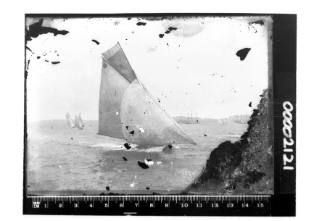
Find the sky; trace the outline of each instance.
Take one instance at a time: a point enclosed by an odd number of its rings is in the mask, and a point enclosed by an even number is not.
[[[270,35],[271,19],[267,17],[189,17],[183,18],[156,20],[149,20],[142,18],[90,18],[54,19],[44,18],[43,25],[70,32],[64,35],[43,34],[27,42],[27,47],[32,50],[26,50],[26,60],[31,60],[28,67],[27,88],[27,116],[29,121],[35,121],[55,119],[64,119],[67,111],[73,115],[81,112],[83,119],[97,120],[102,59],[101,54],[119,42],[137,76],[153,97],[158,98],[162,107],[172,116],[188,116],[219,119],[235,115],[251,114],[253,109],[259,102],[262,91],[268,87],[269,57],[268,50],[270,43]],[[235,52],[244,48],[251,48],[245,59],[241,61]],[[27,26],[38,20],[32,19],[26,19]],[[178,29],[165,34],[170,26]],[[250,23],[262,19],[265,24]],[[60,61],[53,65],[51,61]],[[143,21],[143,25],[136,24]],[[99,41],[97,45],[93,40]],[[158,34],[164,34],[162,38]],[[252,101],[252,107],[248,106]]]

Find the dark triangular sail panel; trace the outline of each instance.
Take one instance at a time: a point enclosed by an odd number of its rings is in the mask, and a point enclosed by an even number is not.
[[[119,43],[117,43],[114,47],[103,53],[103,60],[110,65],[121,75],[130,83],[136,79],[136,76],[134,71],[130,65],[126,56]]]
[[[100,88],[99,111],[99,134],[113,137],[123,139],[124,137],[121,129],[120,112],[120,108],[124,93],[130,83],[128,79],[132,79],[136,77],[134,72],[128,63],[126,56],[122,56],[122,53],[118,53],[122,50],[119,44],[116,44],[114,47],[103,53],[101,81]],[[113,67],[117,68],[127,63],[128,65],[124,68],[125,72],[121,73],[121,72]],[[131,71],[126,71],[127,66]],[[121,59],[113,59],[117,56]]]

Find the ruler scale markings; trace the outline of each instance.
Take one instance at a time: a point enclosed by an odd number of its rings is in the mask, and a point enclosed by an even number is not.
[[[128,196],[30,196],[28,197],[33,205],[32,208],[38,209],[36,208],[48,209],[50,205],[54,206],[59,209],[68,208],[82,209],[85,207],[74,206],[79,204],[79,202],[85,201],[87,208],[93,209],[97,207],[105,208],[107,211],[111,206],[111,204],[115,205],[119,204],[121,209],[131,209],[133,210],[139,208],[140,203],[145,202],[141,208],[148,207],[153,209],[162,208],[170,208],[170,202],[175,202],[177,206],[172,208],[181,208],[185,211],[191,208],[206,208],[213,209],[221,207],[226,208],[229,210],[233,210],[233,208],[245,209],[250,208],[261,210],[263,211],[269,208],[269,203],[270,195],[242,195],[238,196],[232,195],[162,195],[130,195]],[[201,205],[204,200],[206,204]],[[126,201],[129,205],[125,205]],[[252,202],[249,206],[248,202]]]

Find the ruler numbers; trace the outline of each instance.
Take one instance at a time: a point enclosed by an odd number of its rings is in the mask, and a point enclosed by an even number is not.
[[[134,211],[145,210],[149,211],[154,210],[161,210],[159,211],[170,210],[189,211],[195,213],[204,209],[210,211],[217,211],[250,210],[248,209],[264,210],[268,209],[270,196],[268,195],[257,195],[235,196],[221,196],[199,195],[192,195],[188,196],[184,195],[161,195],[157,196],[147,195],[142,196],[137,195],[133,196],[72,196],[64,197],[48,196],[28,197],[31,201],[31,208],[34,210],[45,210],[50,209],[59,211],[66,209],[73,211],[85,210],[90,211],[94,210],[111,211]]]

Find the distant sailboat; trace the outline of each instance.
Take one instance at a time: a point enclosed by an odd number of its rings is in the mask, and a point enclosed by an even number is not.
[[[79,116],[75,115],[75,125],[77,128],[82,130],[83,128],[84,130],[84,125],[83,121],[81,117],[81,114],[77,115]]]
[[[79,115],[79,125],[82,129],[83,128],[85,127],[84,122],[82,119],[81,114],[80,112]]]
[[[81,114],[77,115],[79,116],[75,115],[74,121],[72,118],[69,112],[67,112],[65,116],[66,117],[66,121],[69,127],[72,128],[84,129],[84,123],[81,117]]]
[[[99,109],[99,134],[116,138],[124,139],[128,142],[147,148],[157,146],[180,143],[189,144],[196,144],[187,134],[186,135],[174,119],[165,112],[138,79],[134,71],[130,65],[119,43],[113,47],[102,54],[103,60],[100,90]]]
[[[74,128],[75,126],[74,120],[72,119],[70,114],[68,111],[65,116],[66,117],[66,121],[69,127]]]

